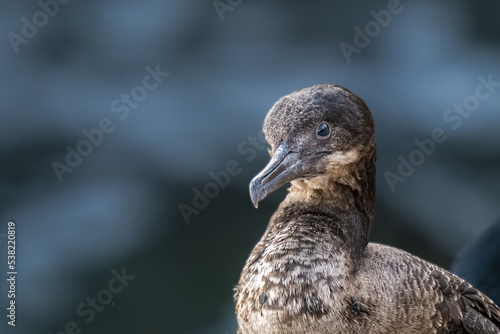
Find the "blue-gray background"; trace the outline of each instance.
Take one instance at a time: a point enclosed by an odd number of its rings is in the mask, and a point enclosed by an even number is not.
[[[370,12],[386,9],[388,1],[339,2],[245,0],[219,16],[211,1],[134,1],[127,0],[73,1],[59,7],[59,12],[15,53],[7,35],[10,31],[20,35],[24,16],[29,19],[42,8],[34,1],[12,2],[0,4],[0,69],[0,190],[0,258],[2,277],[7,272],[5,235],[9,219],[17,222],[17,325],[14,330],[6,325],[6,280],[1,279],[1,333],[61,333],[68,321],[75,321],[84,333],[233,333],[236,327],[231,294],[245,260],[263,232],[270,215],[284,195],[284,190],[272,195],[255,211],[246,191],[249,181],[269,159],[265,150],[256,150],[256,158],[238,152],[238,147],[260,132],[264,115],[278,98],[292,91],[323,82],[342,84],[363,98],[374,113],[378,141],[377,202],[372,240],[401,247],[447,268],[460,249],[500,217],[500,130],[500,88],[454,130],[443,119],[446,110],[475,92],[479,76],[500,81],[500,5],[493,1],[401,1],[401,10],[348,64],[339,46],[341,42],[353,44],[355,26],[363,29],[373,18]],[[67,146],[74,148],[85,138],[81,131],[95,129],[103,118],[111,119],[116,128],[60,183],[50,165],[55,161],[64,162]],[[416,147],[414,140],[429,138],[434,128],[443,128],[448,138],[392,193],[384,177],[384,171],[397,172],[400,155],[407,158]],[[195,188],[201,190],[211,181],[210,172],[224,170],[231,159],[238,162],[241,170],[187,225],[178,208],[181,203],[192,206]],[[122,270],[136,277],[88,324],[75,311],[78,305],[108,286],[113,269]],[[148,65],[171,74],[121,121],[111,108],[111,103],[141,84]]]

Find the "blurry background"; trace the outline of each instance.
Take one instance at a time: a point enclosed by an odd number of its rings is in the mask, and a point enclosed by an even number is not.
[[[324,82],[341,84],[363,98],[374,113],[378,144],[376,219],[372,231],[372,240],[400,247],[448,268],[459,250],[500,218],[500,111],[500,87],[490,86],[491,94],[466,117],[446,113],[455,103],[472,102],[480,76],[500,83],[500,3],[489,0],[465,1],[402,1],[383,25],[371,22],[388,10],[388,1],[341,2],[276,0],[271,1],[132,1],[126,0],[72,1],[64,5],[45,0],[2,3],[0,7],[2,42],[0,46],[0,159],[0,258],[5,276],[7,222],[12,219],[17,225],[17,312],[16,333],[63,333],[75,325],[85,333],[234,333],[236,329],[232,292],[247,256],[264,231],[269,218],[285,194],[284,189],[267,198],[256,211],[252,206],[247,192],[249,180],[264,166],[269,156],[257,138],[265,115],[276,100],[291,91]],[[407,160],[417,148],[415,141],[428,139],[435,128],[442,128],[447,138],[410,175],[390,188],[385,173],[399,174],[400,156]],[[6,325],[7,289],[5,278],[0,282],[1,334],[15,331]],[[224,174],[228,163],[238,165],[229,179],[214,187],[212,173]],[[53,166],[67,166],[66,157],[71,150],[83,152],[80,162],[73,154],[72,166],[55,172]],[[103,121],[114,130],[101,136],[94,131]],[[81,144],[87,139],[82,131],[93,133],[95,145]],[[358,49],[346,58],[339,45]],[[129,278],[120,283],[112,278],[124,272]],[[372,35],[355,39],[357,28]],[[213,197],[204,200],[197,191]],[[156,71],[156,77],[145,77]]]

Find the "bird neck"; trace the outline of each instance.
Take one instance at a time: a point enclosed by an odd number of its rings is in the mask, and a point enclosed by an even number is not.
[[[375,156],[359,162],[351,166],[349,173],[345,173],[342,179],[336,173],[326,173],[321,176],[307,180],[294,181],[285,200],[280,206],[275,216],[281,217],[277,220],[284,222],[305,221],[300,217],[308,215],[312,218],[304,220],[312,222],[310,226],[305,225],[301,228],[314,230],[318,221],[328,221],[328,233],[336,236],[335,240],[341,248],[353,255],[360,255],[364,250],[368,242],[368,237],[374,208],[375,188]]]

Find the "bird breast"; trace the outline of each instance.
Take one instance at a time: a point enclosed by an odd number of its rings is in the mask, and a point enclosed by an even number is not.
[[[343,303],[349,293],[345,276],[349,271],[350,264],[345,254],[334,249],[329,243],[320,244],[303,235],[299,238],[281,238],[277,234],[274,240],[282,240],[264,246],[265,240],[258,244],[248,261],[244,271],[249,275],[241,275],[246,279],[240,282],[237,292],[237,305],[240,325],[243,333],[285,333],[289,334],[298,333],[322,333],[320,323],[328,323],[330,328],[337,326],[342,327],[339,321],[342,317],[337,310],[344,310]],[[318,331],[314,331],[314,327],[318,327]],[[286,234],[286,230],[280,232]]]

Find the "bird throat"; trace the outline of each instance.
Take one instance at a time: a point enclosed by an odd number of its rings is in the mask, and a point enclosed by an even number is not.
[[[337,237],[337,244],[348,252],[356,256],[363,252],[367,244],[371,221],[373,217],[375,191],[374,158],[335,169],[333,168],[321,175],[306,179],[292,181],[287,197],[281,204],[270,223],[269,229],[277,222],[289,224],[293,224],[297,221],[310,221],[312,231],[319,225],[328,222],[326,225],[332,235],[327,237]],[[321,240],[322,236],[318,235],[316,240]],[[286,218],[281,216],[286,214]]]

